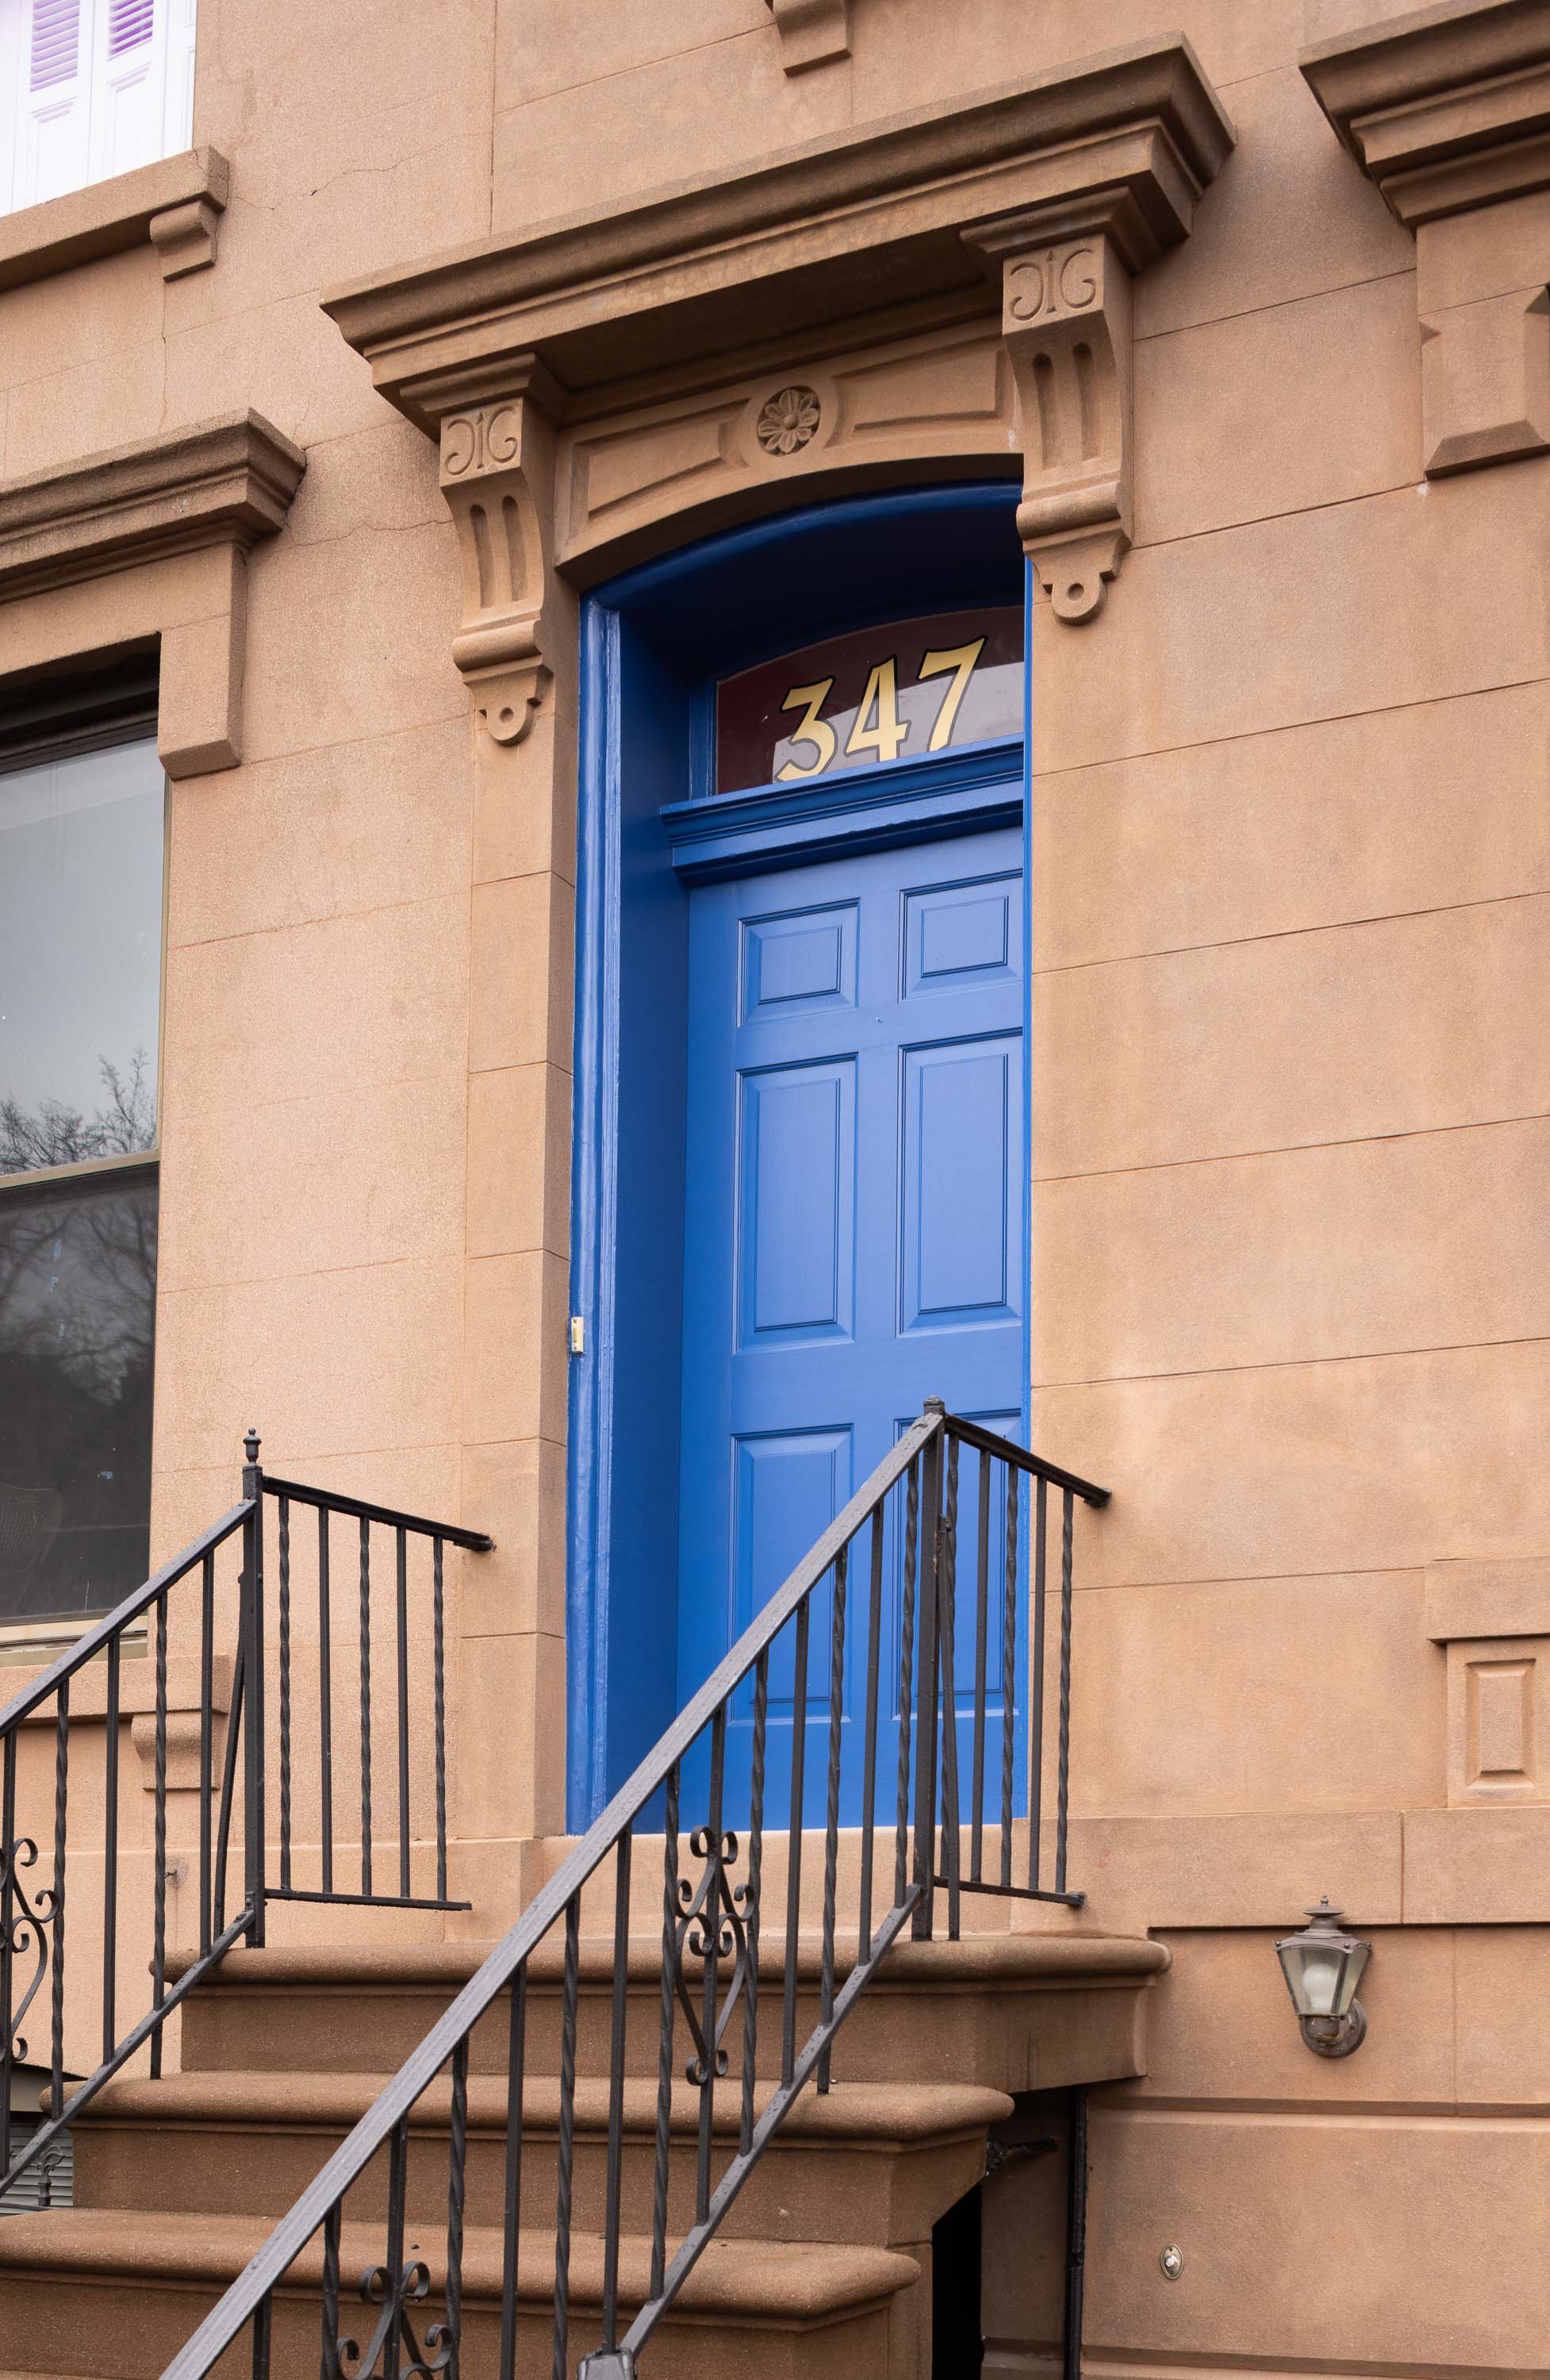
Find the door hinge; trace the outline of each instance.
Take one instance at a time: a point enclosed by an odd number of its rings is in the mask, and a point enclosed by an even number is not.
[[[568,1342],[570,1354],[580,1356],[585,1352],[585,1331],[584,1318],[573,1314],[569,1321]]]

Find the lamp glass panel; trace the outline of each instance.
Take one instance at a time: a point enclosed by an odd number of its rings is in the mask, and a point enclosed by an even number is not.
[[[1343,1945],[1300,1935],[1277,1947],[1298,2015],[1322,2017],[1334,2013],[1344,1958]]]
[[[1369,1954],[1369,1944],[1354,1940],[1344,1953],[1344,1963],[1332,2012],[1338,2017],[1348,2012],[1356,1995],[1357,1988]]]

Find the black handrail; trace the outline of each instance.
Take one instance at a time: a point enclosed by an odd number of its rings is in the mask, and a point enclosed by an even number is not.
[[[404,2064],[173,2362],[163,2380],[201,2380],[250,2325],[253,2380],[269,2380],[276,2288],[321,2230],[321,2380],[335,2380],[347,2357],[340,2328],[342,2235],[345,2196],[384,2146],[389,2155],[384,2250],[359,2283],[362,2298],[380,2312],[358,2368],[391,2380],[427,2363],[411,2318],[430,2289],[430,2267],[417,2247],[406,2262],[410,2113],[443,2069],[450,2069],[451,2123],[442,2316],[425,2337],[436,2367],[456,2370],[461,2350],[469,2038],[501,1996],[509,1999],[500,2366],[510,2373],[516,2344],[525,2079],[533,1955],[559,1931],[559,2109],[551,2369],[568,2373],[582,1891],[613,1854],[612,2016],[599,2349],[582,2362],[587,2380],[629,2380],[637,2357],[807,2080],[827,2090],[834,2036],[906,1924],[930,1933],[936,1884],[946,1884],[954,1935],[962,1889],[1011,1890],[1079,1906],[1065,1886],[1072,1501],[1102,1505],[1108,1493],[946,1412],[933,1401],[804,1559]],[[983,1880],[983,1794],[988,1720],[989,1516],[996,1464],[1005,1505],[1003,1740],[1013,1734],[1020,1487],[1033,1481],[1036,1549],[1027,1591],[1042,1661],[1046,1498],[1051,1485],[1062,1495],[1061,1651],[1055,1887],[1040,1888],[1038,1799],[1032,1785],[1029,1884],[1011,1884],[1013,1769],[1001,1761],[1001,1868],[995,1883]],[[629,2007],[632,1857],[637,1828],[659,1806],[664,1818],[655,2166],[649,2287],[621,2338],[620,2282],[624,2086]],[[772,1653],[789,1628],[793,1640],[788,1859],[777,2082],[758,2114],[759,1941],[771,1931],[761,1901]],[[817,2024],[797,2046],[798,1946],[811,1625],[816,1591],[831,1582],[823,1877]],[[836,1920],[850,1550],[870,1524],[857,1949],[849,1974],[838,1983]],[[970,1874],[962,1876],[958,1791],[959,1696],[953,1668],[959,1447],[980,1455],[975,1687],[968,1715],[974,1779]],[[881,1921],[873,1925],[886,1536],[891,1496],[900,1594],[900,1749],[892,1815],[893,1889]],[[669,2236],[673,2064],[687,2046],[686,2078],[699,2095],[694,2143],[693,2220],[674,2244]],[[722,1828],[729,1718],[750,1680],[750,1800],[747,1881],[733,1886],[738,1838]],[[743,2001],[737,2144],[719,2180],[712,2177],[715,2086],[730,2076],[729,2020]],[[679,1876],[680,1803],[690,1757],[707,1738],[706,1822],[689,1833],[689,1851],[704,1866],[697,1884]]]
[[[446,1909],[466,1906],[447,1899],[443,1594],[443,1547],[488,1551],[488,1536],[297,1483],[267,1479],[258,1463],[259,1439],[248,1435],[241,1500],[84,1633],[0,1711],[0,2192],[49,2150],[105,2082],[144,2048],[158,2076],[166,2020],[236,1942],[262,1943],[266,1901],[279,1897]],[[393,1890],[375,1889],[371,1864],[372,1795],[363,1792],[362,1891],[334,1889],[329,1528],[333,1517],[356,1524],[359,1543],[361,1656],[365,1675],[371,1627],[370,1533],[381,1526],[394,1531],[397,1859]],[[134,1698],[151,1720],[151,2008],[119,2033],[120,1749],[129,1633],[149,1617],[150,1694]],[[299,1887],[293,1873],[290,1505],[314,1509],[318,1522],[322,1825],[320,1890]],[[168,1987],[168,1762],[170,1603],[176,1590],[197,1574],[198,1592],[176,1605],[183,1643],[197,1645],[198,1847],[194,1868],[198,1949]],[[94,1804],[102,1805],[100,2058],[67,2092],[66,1921],[86,1886],[71,1883],[70,1850],[84,1799]],[[416,1835],[410,1780],[411,1629],[407,1548],[410,1538],[430,1541],[429,1700],[434,1721],[434,1815]],[[280,1828],[277,1846],[267,1841],[264,1706],[266,1674],[266,1499],[278,1506],[276,1679],[280,1704]],[[16,2143],[11,2121],[12,2078],[30,2058],[21,2026],[48,1983],[48,2120]],[[241,1572],[225,1588],[239,1608],[226,1649],[217,1652],[217,1560],[228,1544],[240,1548]],[[231,1835],[240,1808],[243,1846],[241,1906],[227,1919],[226,1883]],[[434,1834],[435,1894],[412,1894],[414,1844]],[[44,1885],[36,1880],[42,1825],[29,1832],[27,1814],[47,1804],[52,1783],[52,1864]],[[84,1775],[79,1748],[81,1721],[103,1722],[101,1775]],[[52,1714],[53,1762],[23,1757],[24,1730],[47,1728]],[[373,1713],[368,1693],[359,1709],[361,1771],[369,1779]],[[82,1709],[79,1681],[94,1666],[103,1674],[103,1704]],[[230,1693],[218,1694],[218,1667],[229,1661]],[[70,2070],[85,2063],[72,2029]]]

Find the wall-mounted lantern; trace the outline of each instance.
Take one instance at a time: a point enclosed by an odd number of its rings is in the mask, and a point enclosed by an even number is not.
[[[1312,1921],[1305,1928],[1278,1942],[1276,1948],[1306,2046],[1320,2056],[1337,2058],[1350,2055],[1360,2046],[1366,2033],[1366,2016],[1354,1994],[1371,1952],[1371,1945],[1341,1930],[1342,1911],[1324,1900],[1305,1912]]]

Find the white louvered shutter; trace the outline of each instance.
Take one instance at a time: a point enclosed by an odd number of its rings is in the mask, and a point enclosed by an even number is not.
[[[90,178],[90,45],[91,0],[32,0],[22,27],[18,79],[17,184],[12,203],[24,207],[83,186]]]

